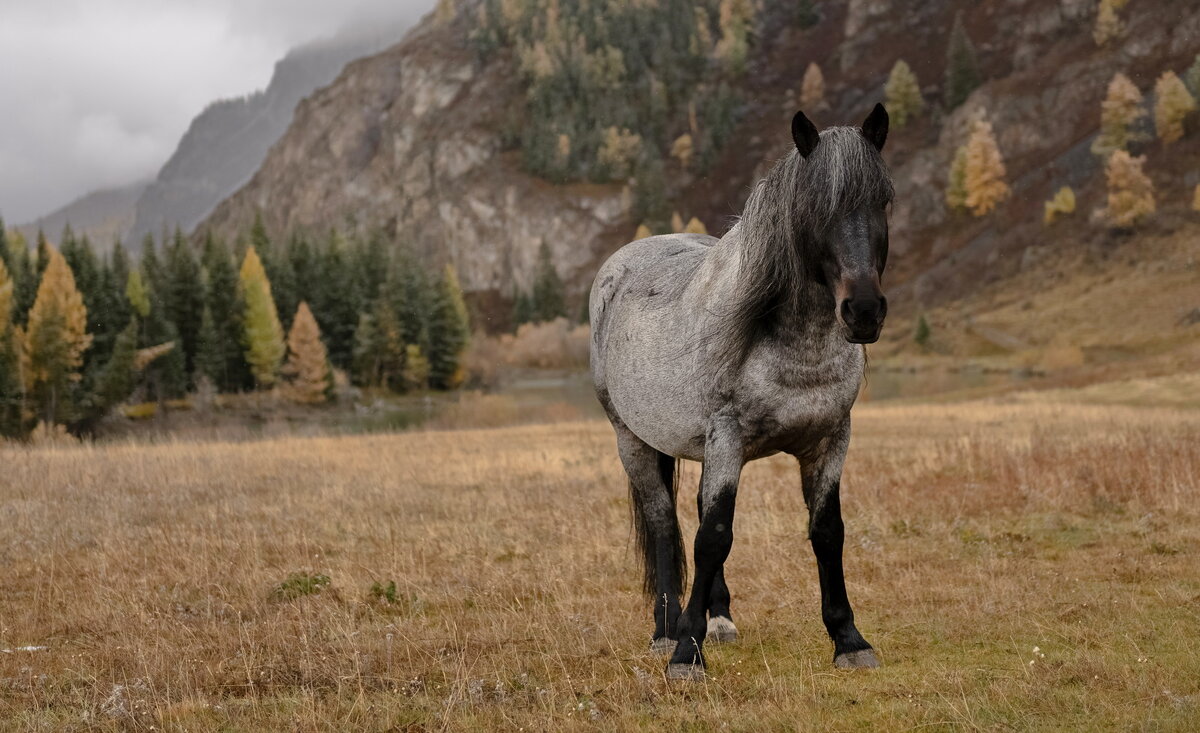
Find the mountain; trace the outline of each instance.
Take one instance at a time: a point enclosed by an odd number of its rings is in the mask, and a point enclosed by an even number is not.
[[[170,159],[137,199],[135,218],[125,234],[126,241],[135,246],[146,233],[157,233],[177,225],[189,232],[219,202],[248,180],[273,144],[289,126],[297,101],[333,80],[348,61],[380,50],[399,39],[411,21],[406,19],[340,33],[331,38],[297,47],[280,60],[266,89],[244,97],[214,102],[193,120]]]
[[[123,237],[134,222],[136,203],[150,182],[144,181],[125,186],[103,189],[86,194],[56,211],[17,227],[29,242],[35,242],[39,229],[55,240],[68,223],[78,234],[86,234],[98,248],[105,249],[115,241]]]
[[[857,124],[883,95],[892,64],[902,57],[919,76],[927,111],[893,132],[885,154],[896,180],[888,291],[900,311],[915,312],[971,293],[983,284],[1020,275],[1048,246],[1087,250],[1114,237],[1092,212],[1105,206],[1103,160],[1090,153],[1108,81],[1121,70],[1150,98],[1155,79],[1167,69],[1183,74],[1196,56],[1200,7],[1166,0],[1144,0],[1121,8],[1121,32],[1101,46],[1092,36],[1097,6],[1090,0],[931,0],[916,4],[883,0],[760,3],[741,74],[717,70],[729,57],[741,62],[731,19],[743,3],[642,3],[635,7],[704,11],[692,35],[629,23],[628,34],[644,33],[645,66],[635,76],[629,50],[616,55],[590,51],[587,33],[607,33],[626,16],[575,16],[549,21],[544,0],[515,0],[505,3],[463,0],[452,18],[428,16],[398,45],[348,65],[336,81],[299,103],[292,124],[245,186],[220,204],[199,228],[231,236],[245,230],[258,212],[275,234],[298,228],[383,230],[435,263],[453,262],[464,285],[497,323],[513,290],[530,286],[539,248],[545,243],[575,299],[582,297],[600,260],[632,237],[641,217],[638,186],[577,173],[573,144],[591,133],[583,117],[563,121],[571,95],[538,107],[541,79],[555,79],[553,39],[566,37],[564,56],[583,51],[568,80],[576,89],[593,75],[615,74],[618,88],[649,89],[641,105],[624,116],[638,125],[660,104],[660,130],[654,140],[663,165],[663,195],[684,220],[697,215],[714,234],[723,231],[770,160],[785,152],[805,68],[815,62],[824,72],[825,106],[811,110],[818,124]],[[736,92],[736,124],[721,144],[712,144],[702,173],[666,154],[675,136],[689,129],[704,140],[707,109],[672,115],[671,69],[653,65],[655,58],[689,45],[716,49],[698,79],[722,73]],[[980,219],[948,211],[943,194],[954,151],[965,142],[972,120],[982,117],[993,123],[1013,195],[993,213]],[[1137,144],[1160,196],[1155,228],[1187,228],[1200,136],[1192,135],[1168,150],[1157,140]],[[959,13],[976,49],[983,83],[952,111],[941,102],[950,32]],[[1080,208],[1069,223],[1048,231],[1042,223],[1042,204],[1063,184],[1075,188]],[[547,118],[561,125],[562,172],[546,174],[556,153],[529,147]],[[507,28],[489,37],[489,15],[517,13]],[[519,36],[521,22],[542,33]],[[638,104],[615,93],[613,104]],[[599,104],[587,114],[608,114]],[[563,25],[546,34],[546,22]]]

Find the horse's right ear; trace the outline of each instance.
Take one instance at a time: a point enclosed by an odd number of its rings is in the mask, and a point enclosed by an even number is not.
[[[793,139],[800,156],[807,158],[819,143],[819,134],[815,126],[805,115],[802,111],[798,111],[793,118],[791,125]]]

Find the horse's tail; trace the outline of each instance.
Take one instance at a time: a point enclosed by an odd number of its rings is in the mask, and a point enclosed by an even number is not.
[[[678,492],[680,475],[680,460],[660,452],[658,456],[658,468],[660,477],[668,492],[670,503],[665,535],[656,532],[644,503],[644,498],[630,483],[630,490],[633,526],[636,537],[636,543],[643,560],[644,577],[643,588],[650,597],[657,594],[659,572],[658,537],[674,546],[669,547],[674,571],[675,587],[671,589],[676,595],[681,595],[686,574],[686,559],[676,511],[676,500]]]

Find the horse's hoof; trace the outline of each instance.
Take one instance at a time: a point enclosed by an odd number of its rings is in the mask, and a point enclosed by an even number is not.
[[[709,619],[707,629],[707,640],[718,643],[728,643],[736,641],[738,637],[738,632],[736,627],[730,619],[726,617],[715,616]]]
[[[681,663],[670,663],[667,667],[667,678],[673,680],[696,681],[703,681],[705,678],[705,671],[703,665],[699,664]]]
[[[873,649],[868,648],[861,650],[839,654],[835,657],[834,664],[837,669],[871,669],[880,667],[880,663]]]
[[[677,644],[676,640],[671,639],[668,637],[661,637],[652,640],[650,646],[651,653],[656,655],[669,656],[673,653]]]

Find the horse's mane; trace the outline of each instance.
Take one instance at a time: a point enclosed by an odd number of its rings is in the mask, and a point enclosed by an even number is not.
[[[806,283],[819,279],[825,239],[822,234],[832,225],[863,205],[883,205],[893,197],[892,181],[881,156],[857,127],[833,127],[821,132],[820,142],[806,159],[793,148],[752,190],[736,228],[729,235],[737,237],[740,250],[739,281],[734,299],[720,321],[724,351],[731,360],[739,361],[773,316],[796,297]]]

